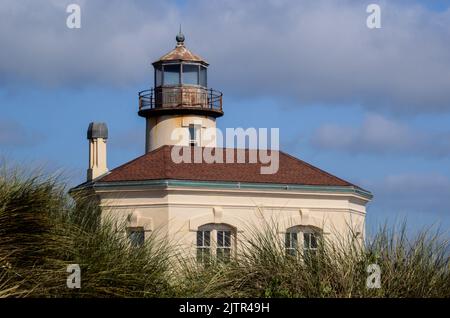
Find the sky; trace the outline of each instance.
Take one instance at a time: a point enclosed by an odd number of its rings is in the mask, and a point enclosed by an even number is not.
[[[181,23],[186,39],[186,46],[209,61],[208,85],[224,93],[224,116],[217,121],[219,128],[235,127],[280,128],[281,149],[325,170],[371,191],[375,197],[366,210],[368,231],[386,222],[393,223],[406,220],[413,229],[434,225],[446,230],[450,229],[450,1],[272,0],[267,1],[213,0],[176,1],[62,0],[1,0],[0,5],[0,158],[9,165],[44,167],[48,172],[62,171],[71,186],[84,182],[88,161],[87,125],[92,121],[106,122],[109,128],[108,167],[113,168],[144,153],[145,121],[137,115],[137,92],[153,85],[152,62],[175,47],[176,34]],[[81,6],[81,29],[68,29],[66,7],[73,2]],[[381,29],[367,29],[367,6],[373,3],[381,7]]]

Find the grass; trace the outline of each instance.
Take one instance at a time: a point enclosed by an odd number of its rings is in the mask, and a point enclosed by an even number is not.
[[[174,244],[157,238],[155,232],[142,247],[131,247],[125,235],[125,224],[119,224],[111,219],[100,220],[100,211],[94,198],[89,196],[79,197],[75,201],[70,198],[64,185],[58,178],[37,174],[27,175],[5,169],[0,175],[0,298],[5,297],[450,297],[449,244],[436,231],[424,230],[413,238],[408,237],[406,226],[398,228],[382,227],[363,249],[343,239],[336,242],[324,241],[313,255],[286,256],[282,241],[270,223],[263,231],[247,231],[248,235],[236,258],[226,263],[213,260],[206,266],[189,259],[181,259]],[[68,264],[80,264],[82,276],[80,289],[69,289],[66,285]],[[379,264],[381,271],[381,289],[370,289],[366,288],[367,268],[371,264]]]

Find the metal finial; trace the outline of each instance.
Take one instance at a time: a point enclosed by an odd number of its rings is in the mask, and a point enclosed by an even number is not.
[[[181,23],[180,25],[179,32],[176,37],[177,44],[179,45],[183,45],[184,43],[185,37],[183,33],[182,32],[181,27]]]

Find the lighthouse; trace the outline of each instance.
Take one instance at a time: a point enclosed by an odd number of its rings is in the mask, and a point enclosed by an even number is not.
[[[96,196],[102,211],[102,217],[113,217],[126,225],[126,233],[132,246],[142,245],[153,231],[176,243],[183,255],[196,258],[198,262],[205,262],[211,258],[226,259],[236,257],[251,233],[267,230],[266,224],[274,224],[273,229],[282,240],[287,253],[294,255],[301,251],[315,250],[322,239],[332,240],[348,236],[353,240],[364,241],[366,206],[373,194],[366,190],[279,150],[270,150],[277,155],[279,168],[270,173],[261,173],[266,163],[260,160],[246,163],[224,160],[228,151],[234,153],[235,148],[225,148],[215,139],[221,135],[216,130],[216,119],[224,115],[222,104],[222,93],[208,87],[208,62],[186,48],[184,35],[179,31],[174,49],[152,63],[154,71],[154,86],[138,93],[138,115],[146,120],[145,137],[146,141],[145,154],[110,170],[106,162],[108,131],[106,123],[90,123],[87,133],[89,144],[89,161],[88,177],[86,181],[72,189],[71,193],[81,192]],[[173,160],[174,149],[195,150],[213,150],[218,160],[208,161],[205,157],[198,161]],[[250,149],[242,149],[245,158],[250,158]]]
[[[208,81],[207,70],[209,65],[204,59],[190,51],[185,45],[185,37],[180,31],[176,37],[176,47],[156,61],[152,63],[154,70],[154,87],[143,91],[139,92],[139,108],[138,115],[146,119],[146,139],[145,148],[146,154],[164,145],[171,145],[205,147],[216,147],[216,137],[214,133],[204,134],[207,128],[210,132],[216,129],[216,118],[223,116],[222,101],[222,93],[218,91],[208,87]]]

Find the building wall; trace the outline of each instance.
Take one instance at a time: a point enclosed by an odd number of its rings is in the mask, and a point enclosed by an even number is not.
[[[197,115],[180,115],[172,116],[167,116],[151,117],[146,119],[146,153],[165,145],[172,145],[189,146],[189,133],[188,128],[190,124],[201,125],[200,140],[200,147],[216,147],[216,136],[215,132],[216,124],[215,118]],[[175,139],[172,136],[172,132],[178,128],[182,128],[183,135]],[[212,134],[207,137],[207,129]]]
[[[179,188],[173,187],[165,189],[143,189],[128,191],[122,189],[99,191],[105,215],[113,215],[123,220],[128,219],[128,224],[133,227],[142,226],[149,232],[155,232],[162,236],[166,237],[188,255],[195,255],[196,247],[196,232],[200,226],[208,224],[228,224],[236,230],[236,248],[239,249],[241,241],[249,238],[255,230],[261,231],[269,224],[283,238],[287,228],[294,226],[310,226],[321,229],[326,239],[335,240],[342,238],[347,238],[350,233],[357,234],[358,240],[362,241],[365,233],[364,224],[367,199],[355,194],[343,193],[317,193],[294,191],[277,191],[238,189],[218,189]]]

